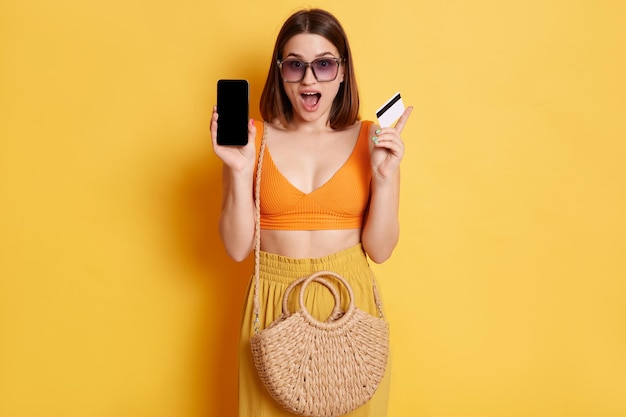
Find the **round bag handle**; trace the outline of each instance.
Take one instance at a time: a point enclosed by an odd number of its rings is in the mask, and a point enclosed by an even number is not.
[[[327,280],[320,277],[322,276],[315,276],[311,281],[317,282],[323,285],[328,289],[329,289],[333,296],[335,305],[330,315],[327,319],[327,321],[331,321],[335,320],[343,315],[340,309],[340,295],[337,289]],[[304,276],[294,281],[288,286],[283,295],[283,302],[282,309],[284,317],[293,314],[289,311],[288,304],[289,296],[293,289],[312,276]]]
[[[300,309],[304,317],[312,324],[316,326],[328,329],[339,327],[346,320],[351,316],[354,311],[354,295],[351,287],[344,277],[332,271],[319,271],[307,277],[305,277],[300,290],[299,299],[299,303]],[[304,304],[304,293],[310,282],[319,280],[321,276],[329,276],[333,277],[345,287],[348,293],[349,299],[348,307],[345,312],[335,319],[331,321],[322,322],[314,318],[309,312]],[[333,309],[333,313],[340,308],[340,303],[338,297],[335,297],[335,308]],[[330,291],[338,292],[331,284],[332,290]]]

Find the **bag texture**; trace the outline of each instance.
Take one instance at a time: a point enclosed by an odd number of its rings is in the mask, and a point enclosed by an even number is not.
[[[388,324],[384,319],[373,316],[354,306],[352,289],[344,278],[330,271],[324,271],[294,281],[284,294],[282,315],[267,328],[255,334],[251,339],[252,355],[260,378],[273,398],[286,409],[297,415],[321,417],[336,417],[347,413],[366,403],[374,394],[384,375],[388,356],[389,331]],[[335,308],[326,322],[317,321],[305,308],[303,298],[306,287],[313,280],[329,288],[335,298]],[[345,312],[340,311],[338,292],[329,281],[321,276],[332,277],[346,287],[350,296],[349,305]],[[301,283],[299,299],[299,311],[292,313],[287,310],[287,299],[292,289]]]

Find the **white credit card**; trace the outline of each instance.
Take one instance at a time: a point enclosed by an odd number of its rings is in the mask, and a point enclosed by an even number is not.
[[[389,127],[401,116],[405,109],[400,93],[398,92],[392,97],[376,111],[376,115],[380,126],[383,127]]]

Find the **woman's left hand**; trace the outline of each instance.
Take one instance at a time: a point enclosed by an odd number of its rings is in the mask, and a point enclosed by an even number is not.
[[[371,155],[371,166],[373,175],[381,179],[392,178],[398,169],[404,153],[404,144],[400,135],[414,107],[411,106],[406,109],[398,120],[394,127],[382,128],[376,131],[376,135],[372,139],[374,146]]]

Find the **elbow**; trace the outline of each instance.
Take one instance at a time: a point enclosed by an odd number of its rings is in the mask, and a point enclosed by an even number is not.
[[[228,256],[236,262],[240,263],[241,262],[245,261],[248,257],[250,253],[250,252],[245,253],[241,251],[239,252],[231,251],[227,251]]]
[[[362,238],[362,245],[370,260],[377,264],[382,264],[390,258],[398,242],[398,234],[391,236],[386,236],[382,238],[375,238],[370,234],[365,234]]]
[[[233,260],[237,262],[242,262],[247,259],[254,248],[254,231],[243,231],[234,229],[221,221],[219,228],[220,237],[227,255]]]
[[[225,249],[228,256],[233,260],[237,262],[242,262],[246,260],[249,256],[253,249],[253,247],[249,245],[228,244],[229,242],[224,241],[225,245]]]
[[[381,264],[388,260],[391,256],[396,245],[397,244],[391,245],[376,245],[372,246],[368,245],[364,245],[365,252],[366,252],[370,260],[377,264]]]
[[[227,254],[230,258],[236,262],[241,262],[245,261],[253,250],[253,245],[243,245],[237,242],[231,242],[223,240],[225,250]]]
[[[367,252],[368,256],[373,262],[377,264],[381,264],[388,260],[391,257],[392,251],[391,249],[390,251],[384,252],[381,251]]]

